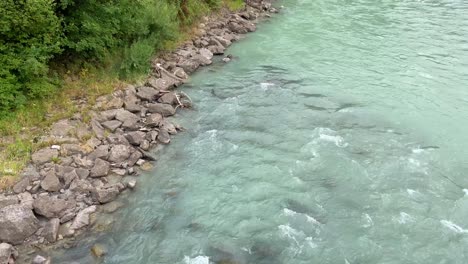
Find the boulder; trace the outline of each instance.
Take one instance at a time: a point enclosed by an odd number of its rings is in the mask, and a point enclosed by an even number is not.
[[[131,154],[131,149],[129,146],[125,145],[113,145],[110,151],[109,158],[108,160],[111,162],[114,162],[118,163],[123,162],[127,160]]]
[[[18,244],[22,242],[27,238],[36,232],[39,226],[38,221],[31,209],[25,207],[20,205],[10,205],[0,209],[0,241],[2,241],[13,244]]]
[[[46,196],[40,196],[34,200],[33,205],[34,211],[36,214],[44,216],[48,218],[59,218],[65,215],[67,212],[67,210],[75,209],[76,203],[74,200],[67,200],[59,198]]]
[[[119,193],[119,191],[118,187],[114,186],[113,186],[109,188],[100,188],[96,189],[95,194],[97,200],[102,204],[110,202],[116,199]]]
[[[196,55],[191,59],[198,61],[196,62],[198,62],[200,66],[204,66],[212,64],[212,61],[203,56],[199,54],[198,54]]]
[[[0,209],[10,205],[18,204],[19,202],[19,201],[18,197],[13,195],[5,196],[4,194],[0,194]]]
[[[145,133],[141,131],[134,131],[136,132],[131,132],[126,134],[125,136],[130,144],[139,146],[144,139],[145,139],[146,133]]]
[[[52,219],[51,219],[46,223],[42,232],[42,236],[48,241],[51,242],[55,242],[57,239],[57,237],[60,225],[60,219],[58,218],[54,218]]]
[[[102,124],[103,127],[108,129],[113,132],[122,125],[122,122],[121,122],[117,120],[112,120],[104,122]]]
[[[93,119],[91,122],[91,126],[92,130],[94,133],[97,139],[103,139],[105,138],[104,133],[105,132],[103,127],[97,120]]]
[[[165,94],[158,99],[158,101],[165,104],[176,105],[178,104],[177,97],[176,93],[174,92],[170,92]]]
[[[88,207],[80,211],[75,218],[71,226],[70,227],[71,229],[76,230],[80,229],[90,224],[90,214],[94,213],[96,210],[96,206],[94,205],[89,207]]]
[[[220,55],[224,54],[225,48],[221,45],[212,45],[208,46],[208,49],[215,55]]]
[[[32,162],[37,165],[41,165],[48,162],[52,161],[54,159],[58,158],[59,153],[58,150],[49,148],[45,148],[40,150],[39,150],[32,154],[31,159],[32,157]]]
[[[45,190],[51,192],[58,192],[62,187],[62,186],[58,178],[53,171],[50,171],[46,176],[41,182],[41,187]]]
[[[63,144],[62,143],[60,152],[62,156],[71,156],[77,154],[84,154],[85,152],[83,148],[80,145],[76,144]]]
[[[78,175],[76,171],[77,170],[72,170],[71,172],[65,173],[63,177],[62,177],[64,184],[64,188],[68,188],[73,180],[80,177]]]
[[[70,190],[73,191],[82,193],[89,192],[94,190],[94,188],[91,183],[85,180],[81,179],[75,179],[70,185]]]
[[[107,175],[109,171],[110,167],[110,163],[99,158],[97,158],[93,167],[91,170],[90,175],[92,177],[102,177]]]
[[[162,90],[168,90],[178,85],[179,83],[179,81],[169,77],[164,76],[161,78],[151,78],[147,80],[148,85],[149,85],[157,90],[161,91]]]
[[[158,90],[155,89],[151,87],[145,86],[141,87],[140,86],[137,90],[136,96],[141,99],[143,100],[150,101],[150,102],[153,101],[158,93]]]
[[[50,133],[50,135],[57,137],[63,137],[71,135],[75,129],[75,127],[71,120],[63,119],[65,120],[61,120],[53,124]]]
[[[89,154],[89,156],[91,159],[95,159],[100,158],[106,160],[108,156],[109,152],[109,145],[101,145],[97,147],[93,152]]]
[[[127,162],[129,166],[134,166],[137,161],[144,156],[143,155],[140,151],[136,151],[132,153],[128,159]]]
[[[185,72],[189,74],[192,73],[197,70],[200,65],[200,62],[197,60],[191,59],[187,59],[176,65],[182,68]]]
[[[177,77],[183,79],[187,79],[188,77],[188,76],[184,70],[184,69],[179,67],[175,67],[173,71],[173,74]]]
[[[164,130],[165,130],[170,134],[174,135],[177,134],[177,130],[175,125],[168,121],[169,120],[164,119],[164,120],[160,122],[159,127]]]
[[[126,129],[130,129],[133,130],[137,129],[137,124],[139,120],[139,117],[136,115],[126,110],[123,110],[123,109],[116,114],[116,119],[122,122],[122,127]]]
[[[13,191],[18,194],[24,192],[29,185],[30,183],[30,178],[28,177],[23,177],[22,179],[13,186]]]
[[[202,48],[199,50],[199,54],[208,60],[212,60],[213,56],[213,53],[209,50],[206,48]]]
[[[176,113],[176,109],[172,106],[167,104],[158,103],[154,103],[152,104],[148,104],[147,107],[150,113],[158,113],[162,115],[163,116],[171,116],[175,114]]]
[[[7,243],[0,243],[0,264],[4,264],[15,263],[14,259],[15,260],[18,256],[18,253],[16,249],[11,245]]]
[[[141,110],[141,106],[135,102],[129,101],[131,102],[125,102],[125,106],[124,108],[128,111],[134,113],[140,112]]]
[[[157,127],[162,120],[163,120],[163,116],[159,113],[154,113],[152,114],[146,118],[146,125],[152,127]]]

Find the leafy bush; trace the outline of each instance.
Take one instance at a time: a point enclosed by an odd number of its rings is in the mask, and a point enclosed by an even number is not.
[[[126,77],[135,71],[143,72],[148,66],[149,58],[169,40],[177,38],[180,25],[188,25],[210,10],[221,6],[224,0],[0,0],[0,76],[0,116],[24,104],[29,98],[39,98],[47,96],[56,89],[56,78],[53,78],[48,65],[79,65],[83,63],[99,66],[110,57],[121,57],[120,66],[115,67]]]

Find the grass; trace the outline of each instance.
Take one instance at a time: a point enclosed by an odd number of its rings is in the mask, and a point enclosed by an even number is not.
[[[17,180],[19,174],[28,163],[34,151],[47,146],[42,143],[38,143],[38,139],[45,134],[53,123],[59,120],[70,117],[78,113],[82,115],[84,121],[89,121],[89,112],[94,104],[97,97],[110,93],[115,90],[125,87],[126,83],[133,83],[141,80],[147,76],[149,68],[149,62],[146,68],[140,68],[128,75],[123,80],[119,77],[120,68],[115,66],[122,60],[123,53],[111,56],[105,66],[99,68],[87,67],[72,71],[58,73],[62,82],[58,91],[45,98],[28,102],[27,105],[0,119],[0,190],[11,187]],[[182,43],[193,37],[197,32],[194,26],[185,26],[180,29],[180,34],[177,39],[166,43],[160,53],[167,52],[175,49]],[[244,2],[240,0],[224,0],[224,6],[233,12],[244,8]],[[145,50],[146,55],[151,53]],[[57,160],[53,162],[61,162]]]

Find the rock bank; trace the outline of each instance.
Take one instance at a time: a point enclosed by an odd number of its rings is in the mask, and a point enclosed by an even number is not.
[[[18,255],[14,245],[33,245],[38,246],[53,243],[66,237],[71,237],[89,228],[91,215],[101,210],[102,205],[113,202],[121,193],[138,186],[136,178],[128,179],[149,167],[148,163],[157,160],[147,151],[161,144],[169,144],[172,137],[183,129],[168,119],[179,111],[192,105],[191,99],[184,93],[173,90],[185,82],[189,75],[201,67],[212,64],[215,56],[223,55],[226,48],[239,39],[244,34],[255,31],[258,19],[276,11],[269,2],[249,0],[245,9],[234,13],[225,11],[207,19],[199,25],[198,34],[175,51],[154,59],[152,66],[152,73],[143,85],[130,85],[123,89],[98,98],[93,108],[86,117],[78,114],[69,119],[61,120],[52,125],[49,133],[40,139],[41,145],[47,146],[32,154],[31,164],[22,172],[20,181],[8,192],[0,195],[0,243],[0,263],[14,263]],[[48,259],[38,256],[33,261],[45,263]]]

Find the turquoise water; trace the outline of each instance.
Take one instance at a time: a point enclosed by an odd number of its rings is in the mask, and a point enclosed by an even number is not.
[[[83,240],[77,248],[55,253],[58,260],[90,262],[89,247],[96,242],[106,245],[109,251],[103,263],[240,263],[397,264],[468,263],[468,2],[463,0],[384,0],[380,1],[310,0],[284,0],[277,4],[285,6],[281,14],[262,24],[258,31],[228,49],[237,58],[228,64],[219,63],[199,71],[183,89],[195,101],[195,109],[178,113],[177,121],[188,130],[178,135],[168,147],[159,152],[160,158],[153,173],[140,176],[137,191],[125,200],[128,206],[115,214],[111,231]]]

